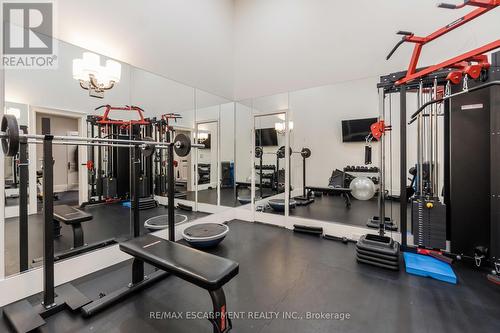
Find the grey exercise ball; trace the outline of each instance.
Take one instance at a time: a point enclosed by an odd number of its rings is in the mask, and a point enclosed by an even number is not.
[[[366,177],[358,177],[351,181],[350,186],[351,192],[354,197],[359,200],[369,200],[374,196],[375,192],[375,185],[372,180]]]

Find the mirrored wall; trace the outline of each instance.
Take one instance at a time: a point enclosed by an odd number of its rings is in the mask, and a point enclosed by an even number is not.
[[[170,142],[182,134],[192,143],[204,143],[205,149],[194,148],[185,156],[174,154],[173,162],[174,170],[175,224],[186,223],[205,216],[212,211],[211,206],[233,206],[235,185],[234,113],[235,107],[232,101],[182,84],[156,74],[55,39],[58,52],[58,66],[53,69],[5,69],[5,113],[16,118],[19,127],[24,133],[87,137],[102,139]],[[5,237],[1,244],[4,251],[6,277],[42,266],[43,244],[43,223],[44,183],[49,181],[53,184],[54,194],[50,199],[53,203],[55,213],[53,235],[57,262],[112,245],[137,233],[155,232],[166,237],[168,224],[167,207],[169,188],[168,174],[169,161],[166,149],[137,149],[115,142],[97,145],[77,145],[69,138],[60,144],[54,141],[52,154],[54,162],[52,180],[43,172],[44,150],[41,142],[31,142],[26,145],[26,156],[3,157],[5,208],[3,212]],[[135,194],[140,214],[133,214]],[[208,170],[208,181],[205,173],[198,170]]]
[[[385,201],[386,232],[396,232],[400,230],[399,185],[399,100],[397,94],[380,96],[377,90],[378,77],[368,78],[240,101],[235,104],[236,114],[236,165],[235,172],[238,203],[251,210],[252,196],[256,205],[252,207],[256,213],[282,215],[288,213],[295,223],[302,221],[315,221],[343,226],[359,227],[376,232],[379,225],[380,206],[379,199],[383,194]],[[381,193],[379,186],[381,174],[381,142],[370,137],[370,126],[381,118],[381,110],[386,124],[396,124],[391,131],[387,131],[384,137],[385,156],[384,161],[385,190]],[[414,188],[414,176],[409,169],[416,164],[416,127],[408,126],[408,189]],[[407,99],[408,108],[417,108],[416,94],[409,93]],[[287,130],[289,147],[288,157],[280,151],[287,143]],[[443,137],[438,137],[438,149],[442,151]],[[361,97],[346,99],[354,91]],[[268,217],[254,215],[257,220],[265,221]],[[282,203],[287,199],[285,207],[273,204]],[[252,180],[256,186],[252,194]],[[407,213],[410,222],[410,208]]]

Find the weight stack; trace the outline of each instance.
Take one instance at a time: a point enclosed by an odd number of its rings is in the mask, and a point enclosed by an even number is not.
[[[104,197],[109,198],[116,198],[117,196],[117,182],[116,178],[113,178],[107,177],[102,179],[102,193]]]
[[[435,249],[446,249],[446,206],[437,200],[431,199],[417,199],[412,202],[412,227],[414,238],[414,244],[418,246]]]
[[[151,194],[149,190],[149,181],[147,176],[143,176],[139,178],[139,182],[138,193],[139,197],[142,198],[150,196]]]
[[[370,234],[366,234],[359,239],[356,245],[356,258],[358,262],[392,270],[399,270],[400,254],[400,245],[391,238],[384,236]]]
[[[146,210],[155,208],[159,205],[158,204],[154,198],[150,197],[146,197],[144,198],[139,198],[139,210]],[[131,201],[131,207],[134,208],[135,208],[134,203],[135,202]]]
[[[167,191],[167,180],[165,175],[156,175],[155,178],[155,195],[166,195]]]

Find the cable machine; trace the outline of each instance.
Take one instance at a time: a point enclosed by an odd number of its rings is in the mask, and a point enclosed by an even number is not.
[[[400,207],[402,250],[431,255],[441,260],[449,262],[453,259],[464,259],[472,261],[478,267],[494,267],[488,278],[495,283],[500,284],[500,232],[497,196],[500,180],[491,170],[497,170],[500,166],[496,151],[500,145],[495,134],[500,133],[500,124],[497,120],[500,109],[499,95],[500,75],[500,52],[493,54],[491,66],[485,53],[500,48],[500,39],[436,65],[416,70],[422,46],[500,5],[499,0],[470,0],[461,5],[440,4],[440,7],[451,9],[473,6],[478,8],[426,37],[417,37],[411,32],[398,32],[404,37],[389,54],[387,60],[391,57],[396,49],[405,42],[416,43],[408,70],[383,76],[377,86],[387,94],[399,94],[400,104]],[[407,178],[407,125],[417,126],[417,158],[415,194],[412,198],[412,220],[413,246],[408,243],[407,209],[408,201],[406,188]],[[407,92],[417,93],[417,111],[412,114],[407,124]],[[443,151],[439,150],[438,140],[440,136],[438,119],[443,119]],[[439,169],[442,165],[443,171],[443,186],[442,191]]]
[[[131,155],[130,150],[124,147],[119,147],[115,145],[93,147],[88,147],[88,160],[86,164],[88,170],[89,188],[89,198],[86,204],[101,203],[110,203],[130,199],[129,162]],[[88,136],[93,138],[126,139],[153,141],[151,120],[144,117],[144,110],[137,106],[114,107],[110,105],[104,105],[95,109],[96,111],[104,109],[103,115],[93,115],[87,117],[87,128]],[[153,164],[152,160],[153,150],[141,155],[138,193],[141,209],[155,208],[157,204],[152,197],[153,187]],[[114,119],[109,117],[112,111],[124,113],[135,113],[139,118],[134,120]]]

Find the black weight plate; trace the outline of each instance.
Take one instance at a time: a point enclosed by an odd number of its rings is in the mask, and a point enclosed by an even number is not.
[[[309,158],[311,155],[311,150],[308,148],[303,148],[301,152],[302,157],[305,158]]]
[[[153,144],[148,144],[147,146],[142,148],[141,153],[142,151],[143,156],[148,157],[152,156],[154,154],[155,150],[155,145],[153,142],[155,141],[150,137],[143,137],[142,140],[145,141],[151,141],[152,143]]]
[[[255,157],[257,158],[261,158],[263,155],[263,149],[260,147],[256,147],[255,150]]]
[[[278,150],[277,153],[278,158],[285,158],[285,146],[281,146]],[[291,156],[293,152],[290,146],[289,151],[289,155]]]
[[[176,153],[179,157],[183,157],[188,155],[190,152],[191,148],[191,144],[190,140],[186,135],[182,134],[179,134],[175,137],[174,142],[174,148]]]
[[[19,149],[19,129],[18,125],[17,120],[14,115],[5,114],[2,119],[1,128],[2,132],[3,132],[8,136],[1,139],[3,153],[7,156],[14,156],[18,153]]]

